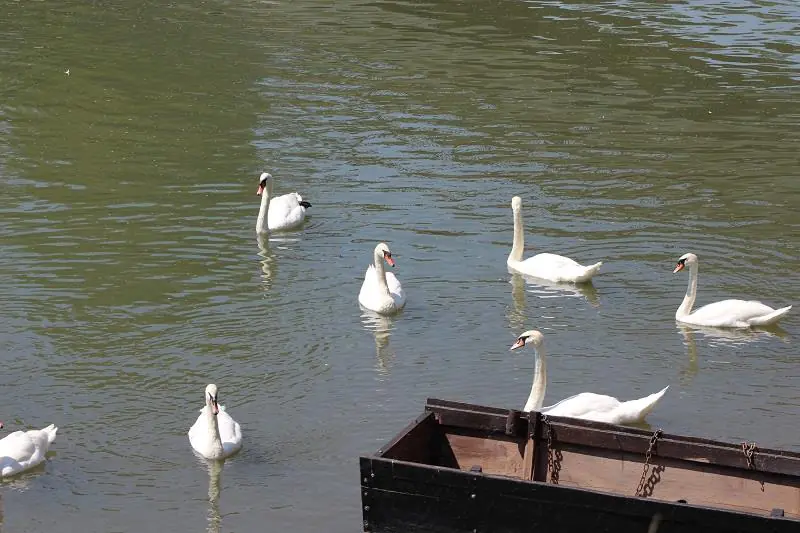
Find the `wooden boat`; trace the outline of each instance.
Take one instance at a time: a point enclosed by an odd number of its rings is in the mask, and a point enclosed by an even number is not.
[[[373,455],[360,457],[363,522],[364,531],[379,533],[398,532],[543,532],[754,533],[800,533],[800,453],[758,448],[755,443],[734,445],[723,442],[572,419],[431,399],[427,400],[423,414]]]

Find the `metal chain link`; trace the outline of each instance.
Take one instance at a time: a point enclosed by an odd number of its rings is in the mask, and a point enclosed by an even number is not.
[[[653,434],[650,439],[648,448],[645,455],[645,460],[641,477],[635,493],[636,496],[641,496],[644,488],[647,474],[652,456],[652,453],[657,443],[663,432],[661,428],[658,428]]]
[[[555,470],[555,466],[552,442],[552,429],[548,417],[543,414],[541,419],[546,433],[545,435],[547,442],[547,458],[548,470],[550,474],[551,483],[558,484],[558,474]]]
[[[756,448],[756,443],[754,442],[748,444],[747,442],[742,442],[741,444],[743,452],[747,460],[748,468],[751,469],[755,469],[754,456]]]

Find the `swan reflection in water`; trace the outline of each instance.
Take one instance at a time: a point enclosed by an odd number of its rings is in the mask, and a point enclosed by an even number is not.
[[[787,333],[778,326],[772,326],[768,328],[738,329],[718,328],[702,326],[689,325],[681,323],[676,323],[676,327],[682,335],[689,357],[689,363],[682,375],[688,377],[690,382],[698,370],[698,349],[695,334],[699,334],[703,338],[707,340],[710,347],[725,348],[740,347],[774,337],[782,339],[788,338]]]
[[[384,374],[388,373],[391,363],[395,357],[395,353],[389,344],[389,341],[393,327],[394,319],[392,316],[381,315],[360,306],[362,311],[362,323],[366,329],[372,331],[374,335],[376,348],[377,368],[380,373]]]
[[[209,501],[208,526],[208,533],[219,533],[221,529],[221,522],[222,518],[219,506],[220,495],[221,491],[221,476],[224,460],[207,460],[209,479],[208,495]]]
[[[511,275],[512,295],[516,308],[520,303],[524,309],[524,299],[525,285],[529,285],[528,292],[540,298],[553,298],[568,297],[585,298],[590,305],[596,308],[600,306],[600,301],[597,291],[591,282],[580,284],[576,284],[558,283],[519,273],[509,268],[508,270]]]
[[[262,281],[264,290],[271,290],[277,269],[277,262],[270,246],[270,238],[266,235],[258,234],[257,239],[259,251],[258,254],[262,259],[260,260],[262,273]]]

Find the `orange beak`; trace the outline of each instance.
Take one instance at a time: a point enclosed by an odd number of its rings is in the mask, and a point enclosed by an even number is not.
[[[264,190],[264,186],[260,184],[259,185],[256,195],[260,196]]]
[[[677,263],[677,264],[674,270],[673,269],[673,273],[676,273],[684,269],[685,268],[685,264],[683,263]]]
[[[526,341],[522,338],[520,338],[515,341],[515,343],[510,347],[509,351],[511,351],[519,348],[524,346]]]
[[[395,267],[395,262],[393,258],[391,256],[384,254],[384,258],[387,263],[392,267]]]

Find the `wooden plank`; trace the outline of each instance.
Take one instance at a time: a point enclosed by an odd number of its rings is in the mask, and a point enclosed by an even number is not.
[[[520,478],[523,476],[523,465],[524,443],[521,439],[499,435],[489,437],[474,434],[473,430],[462,430],[458,431],[454,430],[446,433],[446,439],[455,458],[458,467],[462,470],[469,470],[474,466],[480,466],[482,473]]]
[[[784,476],[754,472],[742,472],[729,469],[727,474],[707,465],[688,465],[685,461],[654,457],[647,472],[644,496],[670,501],[684,500],[691,504],[730,509],[766,515],[774,508],[782,508],[788,517],[800,519],[800,480]],[[606,451],[597,455],[587,455],[584,449],[572,446],[560,446],[559,485],[585,488],[629,496],[634,495],[643,471],[643,458],[634,454]]]
[[[444,438],[442,432],[435,419],[433,413],[423,413],[412,423],[407,426],[393,439],[384,447],[379,450],[376,455],[392,459],[397,459],[428,464],[445,464],[439,456],[433,453]]]
[[[426,462],[425,458],[418,458],[402,455],[405,453],[417,453],[410,450],[415,447],[414,439],[429,437],[426,432],[433,432],[432,426],[436,425],[433,413],[425,412],[420,415],[412,422],[404,428],[392,439],[374,454],[379,457],[384,456],[390,456],[393,458],[401,458],[407,460],[421,462]]]
[[[527,431],[527,418],[521,411],[510,409],[501,409],[434,399],[428,399],[425,409],[434,413],[440,424],[452,426],[512,435],[525,435]]]
[[[611,425],[612,430],[588,429],[582,424],[576,424],[554,417],[549,419],[559,443],[565,443],[637,454],[644,456],[649,446],[650,434],[633,433]],[[658,439],[656,453],[660,457],[684,460],[688,462],[723,466],[746,471],[750,470],[747,458],[740,445],[736,445],[715,441],[711,444],[692,442],[681,436],[664,434]],[[764,472],[800,477],[800,455],[796,456],[790,452],[765,449],[756,449],[753,459],[753,470]]]
[[[603,423],[559,417],[549,417],[560,440],[571,443],[613,449],[621,449],[627,452],[645,454],[652,431]],[[704,463],[715,463],[736,468],[749,469],[747,459],[740,445],[702,438],[664,433],[659,442],[659,453],[669,457]],[[467,427],[494,432],[505,432],[508,422],[508,413],[516,411],[437,399],[428,399],[426,409],[436,413],[441,423],[458,427]],[[755,470],[796,476],[800,476],[800,453],[766,448],[758,448],[753,458]],[[516,424],[516,435],[526,431],[521,422]],[[542,416],[538,413],[530,413],[533,421]],[[520,421],[527,416],[522,413]]]
[[[412,531],[443,533],[486,531],[512,533],[590,531],[594,532],[646,531],[656,515],[660,517],[658,533],[797,533],[799,521],[661,501],[653,499],[622,497],[597,491],[476,474],[450,469],[375,458],[362,458],[362,478],[370,481],[362,486],[362,496],[367,502],[364,512],[365,530],[377,533]]]

